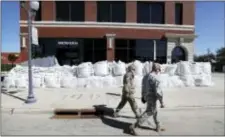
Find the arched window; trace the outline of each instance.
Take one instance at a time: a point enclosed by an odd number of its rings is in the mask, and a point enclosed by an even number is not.
[[[179,47],[175,47],[172,52],[172,63],[175,63],[181,61],[185,61],[186,59],[186,55],[185,50],[181,47],[177,46]]]

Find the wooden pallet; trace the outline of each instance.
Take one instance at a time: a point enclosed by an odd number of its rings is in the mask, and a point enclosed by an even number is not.
[[[97,118],[104,113],[102,111],[98,111],[98,113],[95,108],[91,108],[93,109],[56,109],[54,112],[55,115],[51,118],[54,119],[80,119],[93,118]]]

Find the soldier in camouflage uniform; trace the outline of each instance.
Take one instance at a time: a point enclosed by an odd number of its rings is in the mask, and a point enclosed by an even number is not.
[[[134,97],[135,90],[134,81],[134,73],[135,69],[134,65],[130,65],[129,67],[128,65],[127,71],[123,78],[123,82],[122,97],[120,102],[116,109],[116,111],[114,113],[114,117],[118,117],[118,114],[121,109],[125,106],[128,101],[130,105],[132,110],[134,113],[137,119],[138,115],[139,116],[137,112],[138,107]]]
[[[160,123],[159,123],[157,115],[158,115],[157,106],[157,100],[159,100],[162,108],[164,107],[162,93],[162,91],[160,87],[160,82],[158,79],[157,75],[160,71],[160,66],[158,63],[154,63],[152,68],[152,72],[148,75],[147,74],[147,79],[144,84],[143,82],[142,97],[142,101],[143,103],[147,103],[147,107],[145,112],[140,116],[134,124],[130,126],[131,133],[135,135],[136,135],[136,133],[134,129],[137,127],[140,127],[146,120],[148,123],[148,119],[152,116],[156,125],[156,131],[158,132],[160,128]]]

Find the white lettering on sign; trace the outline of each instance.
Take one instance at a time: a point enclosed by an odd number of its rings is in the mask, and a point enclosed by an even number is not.
[[[58,45],[78,45],[78,42],[71,41],[67,42],[69,41],[60,41],[59,40]]]

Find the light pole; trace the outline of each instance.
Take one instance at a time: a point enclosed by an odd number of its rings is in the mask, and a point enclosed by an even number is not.
[[[28,27],[28,42],[29,40],[28,49],[28,77],[29,81],[28,90],[28,95],[27,99],[25,103],[35,103],[36,101],[36,99],[33,92],[33,88],[32,73],[32,61],[31,63],[32,57],[32,17],[34,17],[36,13],[36,12],[39,8],[39,2],[37,1],[28,1],[29,4],[27,9],[25,6],[25,2],[23,1],[21,1],[21,7],[23,7],[26,11],[28,15],[28,25],[27,23]]]

